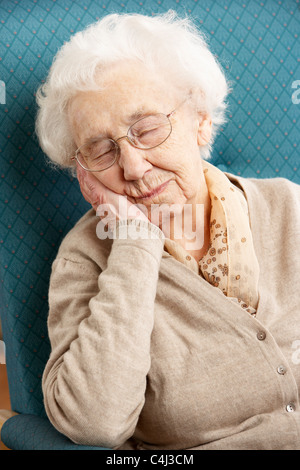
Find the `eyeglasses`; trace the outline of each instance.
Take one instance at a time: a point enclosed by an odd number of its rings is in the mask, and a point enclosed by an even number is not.
[[[118,143],[120,140],[125,138],[133,147],[144,150],[152,149],[159,146],[166,141],[172,132],[172,126],[170,118],[178,109],[182,105],[187,101],[185,100],[180,105],[167,115],[160,113],[147,116],[140,119],[130,126],[126,135],[115,139],[97,137],[90,139],[88,143],[84,144],[77,149],[74,156],[71,157],[71,160],[77,160],[81,167],[87,171],[94,172],[104,171],[113,165],[116,161],[120,153],[120,147]]]

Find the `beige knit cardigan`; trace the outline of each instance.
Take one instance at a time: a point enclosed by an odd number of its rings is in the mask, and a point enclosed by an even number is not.
[[[166,252],[158,229],[149,223],[149,230],[158,237],[148,240],[98,239],[96,233],[98,220],[93,209],[84,215],[63,241],[53,266],[50,285],[48,325],[52,351],[43,376],[43,391],[46,410],[50,420],[56,428],[77,443],[128,449],[300,449],[300,407],[299,398],[300,376],[300,186],[281,178],[266,180],[245,179],[227,175],[233,183],[242,188],[247,199],[255,249],[260,264],[259,301],[256,318],[226,298],[218,288],[212,286],[200,276]]]

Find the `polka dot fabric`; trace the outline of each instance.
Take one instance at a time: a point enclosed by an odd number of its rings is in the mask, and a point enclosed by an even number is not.
[[[216,54],[232,83],[232,92],[229,96],[228,121],[223,127],[215,143],[211,162],[223,170],[238,175],[265,178],[282,176],[300,184],[299,153],[300,81],[300,17],[299,0],[253,0],[246,2],[235,0],[149,0],[136,1],[107,0],[1,0],[0,5],[0,182],[1,186],[0,195],[0,309],[12,406],[17,412],[45,416],[41,386],[41,376],[50,351],[46,325],[48,285],[52,262],[55,257],[62,238],[88,208],[80,193],[77,183],[64,172],[59,173],[49,167],[39,147],[34,131],[36,88],[44,81],[53,58],[59,47],[74,33],[107,14],[117,12],[133,12],[150,15],[174,9],[180,14],[188,14],[205,33],[212,51]]]
[[[207,162],[204,162],[204,173],[211,200],[210,245],[207,254],[200,260],[199,265],[204,278],[211,284],[221,290],[225,296],[237,303],[251,314],[255,314],[258,302],[258,289],[259,267],[254,249],[248,214],[247,205],[245,198],[239,189],[232,184],[223,172]]]

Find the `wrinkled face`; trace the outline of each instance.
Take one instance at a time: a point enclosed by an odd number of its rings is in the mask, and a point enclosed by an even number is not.
[[[106,187],[119,194],[127,196],[132,203],[145,205],[149,209],[152,204],[182,204],[197,202],[201,202],[202,194],[206,189],[199,152],[199,145],[206,143],[205,131],[201,136],[204,119],[196,111],[191,100],[187,100],[170,118],[172,125],[172,132],[168,139],[158,147],[148,150],[136,149],[125,139],[119,140],[120,150],[119,159],[109,168],[100,172],[93,173]],[[184,97],[167,83],[162,81],[157,75],[148,71],[141,65],[133,63],[124,63],[111,67],[101,75],[101,91],[81,92],[74,97],[70,103],[68,111],[73,137],[78,148],[89,139],[101,135],[115,140],[127,134],[128,128],[137,120],[152,113],[163,113],[167,115],[180,105],[188,95]]]

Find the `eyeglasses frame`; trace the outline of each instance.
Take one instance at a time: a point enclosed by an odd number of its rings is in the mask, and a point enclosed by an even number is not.
[[[170,131],[166,138],[160,143],[152,147],[148,147],[146,148],[135,145],[130,139],[128,134],[131,128],[139,122],[147,117],[147,116],[141,118],[134,122],[128,129],[127,134],[123,136],[116,139],[107,138],[102,140],[108,140],[114,143],[116,148],[116,152],[115,157],[112,163],[107,167],[103,169],[95,170],[89,169],[83,166],[83,165],[79,160],[77,156],[80,150],[85,144],[81,146],[75,151],[75,155],[69,158],[73,161],[76,160],[81,167],[86,171],[93,172],[99,172],[104,171],[113,166],[117,159],[121,149],[118,143],[121,140],[125,138],[129,143],[131,145],[135,148],[142,150],[150,150],[157,147],[161,145],[169,138],[171,134],[173,129],[172,124],[170,118],[190,97],[188,97],[176,107],[173,111],[166,115],[163,113],[159,113],[151,114],[152,117],[156,115],[161,114],[168,118],[170,126]],[[94,138],[97,140],[97,137]]]

